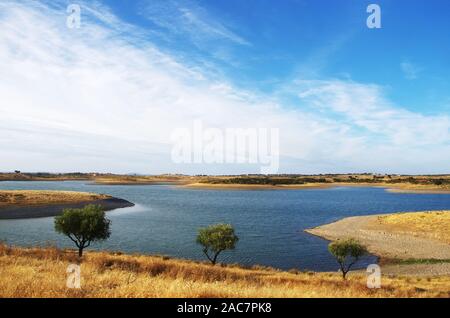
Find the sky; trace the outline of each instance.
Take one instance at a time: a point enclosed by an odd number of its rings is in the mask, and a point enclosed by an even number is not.
[[[369,1],[309,0],[135,0],[76,1],[0,0],[0,171],[101,172],[154,174],[164,173],[213,174],[259,173],[259,164],[177,163],[172,160],[173,132],[180,128],[191,128],[199,119],[204,126],[224,131],[229,128],[275,128],[279,130],[279,173],[337,173],[360,172],[415,174],[450,173],[450,2],[446,0],[373,0]],[[376,3],[381,9],[381,29],[367,28],[367,5]],[[67,8],[71,4],[80,5],[80,28],[67,26],[71,13]]]

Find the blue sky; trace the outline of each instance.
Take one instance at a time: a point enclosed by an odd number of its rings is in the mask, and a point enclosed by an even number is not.
[[[374,172],[389,173],[450,173],[450,40],[450,3],[445,0],[348,1],[314,0],[189,0],[19,1],[4,0],[0,4],[0,91],[3,101],[0,105],[0,145],[3,151],[0,161],[0,170],[49,171],[81,171],[159,173],[253,173],[258,171],[258,165],[176,164],[170,161],[171,133],[179,127],[191,127],[194,121],[201,119],[206,126],[222,129],[229,127],[260,127],[280,129],[280,173]],[[382,29],[370,29],[366,27],[367,5],[375,3],[381,7]],[[81,28],[67,28],[67,4],[79,4],[81,8]]]
[[[105,2],[115,13],[126,21],[148,29],[158,30],[168,36],[167,40],[156,40],[158,44],[163,48],[190,58],[212,61],[235,83],[264,91],[271,91],[288,78],[302,75],[319,78],[328,77],[350,79],[360,82],[375,83],[386,86],[388,95],[393,101],[411,109],[431,113],[449,110],[450,71],[450,43],[448,35],[450,28],[450,2],[443,0],[425,1],[421,0],[409,1],[375,1],[382,8],[382,29],[375,30],[366,28],[366,8],[372,1],[286,0],[275,2],[269,0],[159,1],[141,1],[125,2],[116,0]],[[174,32],[153,21],[150,15],[154,13],[158,19],[163,19],[161,7],[165,7],[166,21],[180,22],[183,9],[191,10],[201,17],[225,27],[243,42],[224,38],[208,39],[203,43],[195,42],[183,32]]]

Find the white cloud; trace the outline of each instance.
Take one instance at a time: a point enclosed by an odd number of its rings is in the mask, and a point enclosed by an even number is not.
[[[359,171],[365,170],[395,172],[429,172],[448,171],[449,135],[449,121],[447,116],[426,116],[410,112],[392,105],[383,97],[381,87],[342,81],[299,81],[289,86],[300,97],[304,107],[283,107],[276,96],[267,96],[237,88],[225,79],[211,79],[201,66],[194,67],[183,64],[175,57],[161,51],[143,35],[146,31],[129,25],[125,35],[120,20],[105,9],[87,4],[82,6],[82,28],[68,30],[65,23],[66,15],[65,8],[43,6],[35,1],[1,1],[0,6],[0,141],[0,170],[55,171],[100,171],[158,173],[167,172],[206,173],[242,173],[259,171],[259,166],[177,166],[170,162],[170,136],[174,129],[181,127],[192,127],[193,120],[202,119],[205,124],[216,128],[237,127],[263,127],[280,129],[281,172],[300,172],[305,173]],[[215,24],[212,33],[216,36],[225,36]],[[316,106],[312,111],[306,104]]]
[[[153,22],[157,25],[170,31],[175,34],[188,35],[197,45],[202,46],[205,42],[213,40],[224,40],[232,42],[239,45],[250,45],[250,43],[242,37],[238,35],[216,17],[212,16],[204,9],[193,2],[189,1],[160,0],[148,1],[144,7],[145,17]]]
[[[396,145],[411,145],[415,146],[444,143],[450,142],[450,117],[446,115],[432,116],[425,116],[394,106],[383,96],[382,89],[375,85],[365,85],[348,81],[328,80],[321,80],[309,81],[298,81],[299,86],[304,90],[298,95],[307,102],[320,108],[343,115],[348,122],[369,132],[384,138],[384,142]]]

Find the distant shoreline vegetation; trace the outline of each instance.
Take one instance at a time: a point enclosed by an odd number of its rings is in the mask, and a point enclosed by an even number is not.
[[[198,188],[211,186],[215,187],[251,186],[260,187],[295,186],[299,188],[316,187],[324,187],[352,185],[384,186],[395,191],[423,191],[450,192],[450,174],[434,175],[408,175],[363,173],[357,174],[324,174],[312,175],[290,174],[266,175],[255,174],[239,175],[197,175],[193,176],[177,174],[149,175],[125,175],[106,173],[83,173],[79,172],[71,173],[24,173],[17,171],[13,173],[0,173],[0,181],[90,181],[94,184],[113,185],[136,185],[169,184]]]
[[[297,174],[283,174],[271,175],[253,174],[231,175],[195,175],[171,174],[151,175],[129,174],[97,173],[84,173],[80,172],[64,173],[32,172],[17,172],[0,172],[0,181],[24,181],[63,180],[126,180],[130,181],[137,180],[150,180],[154,181],[158,180],[173,181],[192,179],[206,183],[231,183],[254,184],[299,184],[320,182],[321,183],[344,182],[361,182],[365,183],[370,182],[375,183],[380,182],[393,183],[397,183],[434,184],[438,185],[445,184],[450,184],[450,174],[422,175],[375,174],[368,173],[332,174],[317,174],[313,175]]]
[[[334,176],[328,176],[324,177],[320,176],[307,177],[291,175],[293,176],[261,176],[249,177],[243,176],[228,178],[221,178],[219,179],[213,178],[202,181],[202,183],[217,184],[252,184],[275,185],[303,184],[314,183],[385,183],[390,184],[405,183],[429,185],[450,185],[450,177],[445,176],[439,177],[419,177],[407,176],[393,177],[389,175],[384,176],[368,175],[363,177],[350,175]]]

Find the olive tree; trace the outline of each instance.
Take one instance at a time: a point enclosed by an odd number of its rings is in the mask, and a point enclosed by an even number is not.
[[[353,265],[363,256],[368,253],[366,247],[356,240],[351,238],[343,240],[338,240],[330,243],[328,247],[330,253],[335,257],[339,264],[344,280],[346,279],[346,275],[350,270]]]
[[[68,237],[74,242],[78,249],[79,257],[82,257],[83,249],[90,246],[91,242],[108,239],[110,235],[110,221],[105,216],[104,209],[98,205],[88,205],[80,209],[64,209],[62,215],[55,217],[54,223],[56,232],[66,235]]]
[[[200,228],[198,232],[197,241],[198,244],[202,245],[203,249],[203,252],[211,263],[214,265],[216,264],[217,258],[222,251],[226,250],[230,250],[234,249],[236,244],[239,239],[235,234],[234,228],[228,224],[218,224],[216,225],[212,225],[204,228]]]

